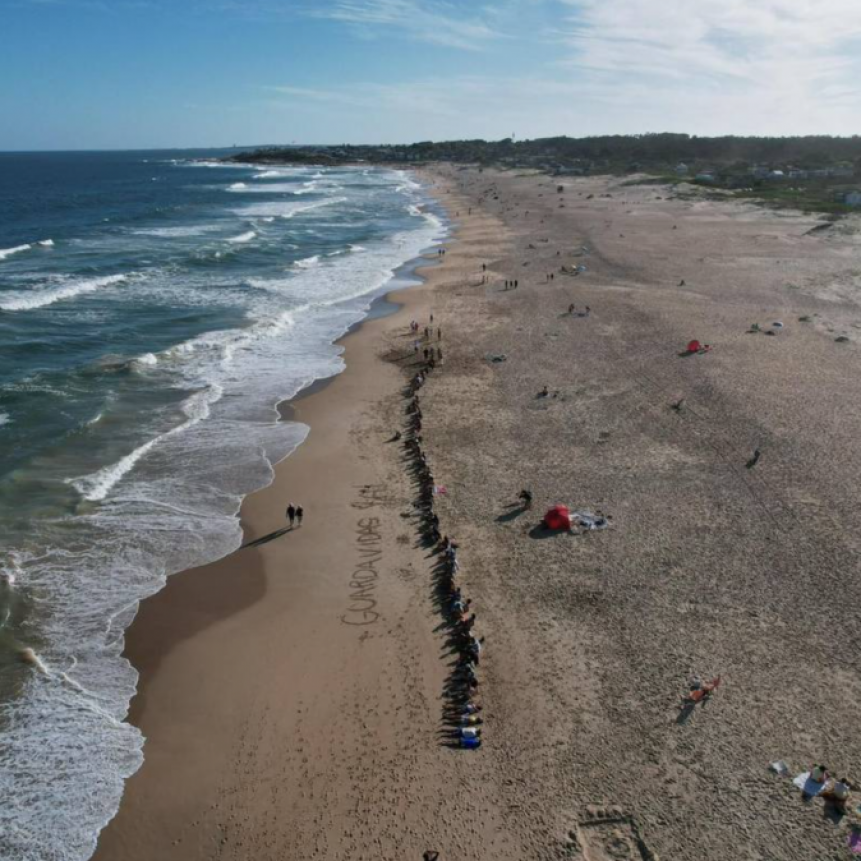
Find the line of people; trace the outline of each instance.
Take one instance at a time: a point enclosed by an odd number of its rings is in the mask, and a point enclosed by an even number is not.
[[[426,543],[433,548],[438,557],[434,571],[437,603],[449,629],[448,644],[457,658],[444,692],[443,737],[448,744],[467,749],[478,749],[482,743],[482,724],[481,707],[475,700],[479,684],[478,669],[484,638],[479,638],[474,631],[476,615],[471,609],[471,601],[465,599],[456,581],[458,569],[457,544],[447,536],[442,536],[439,529],[440,523],[434,504],[437,488],[422,442],[422,413],[419,391],[436,365],[432,360],[425,362],[422,368],[411,380],[406,390],[407,402],[407,425],[404,443],[413,476],[418,486],[417,508],[420,516],[420,530]]]

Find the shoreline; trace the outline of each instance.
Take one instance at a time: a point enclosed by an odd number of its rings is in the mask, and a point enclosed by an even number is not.
[[[281,421],[296,421],[311,427],[308,436],[292,453],[274,466],[273,482],[243,499],[239,516],[244,546],[216,562],[172,575],[162,590],[144,601],[127,632],[125,654],[139,674],[137,690],[126,719],[141,730],[145,737],[143,766],[127,781],[119,812],[100,834],[94,859],[150,858],[153,850],[136,845],[149,830],[150,816],[139,810],[153,804],[166,777],[161,748],[171,748],[172,720],[170,702],[160,703],[157,691],[163,681],[169,690],[176,684],[164,667],[183,645],[244,613],[252,612],[271,598],[270,559],[284,556],[307,566],[315,550],[305,547],[289,552],[275,540],[259,549],[245,546],[284,523],[283,510],[289,500],[305,505],[306,519],[300,533],[306,535],[321,527],[310,524],[321,516],[323,505],[309,505],[306,498],[281,498],[270,511],[270,500],[281,495],[286,484],[312,485],[309,474],[330,458],[316,450],[325,446],[324,438],[343,429],[344,415],[349,420],[368,403],[396,394],[403,377],[397,367],[375,355],[379,344],[394,337],[394,331],[406,330],[406,316],[423,314],[431,300],[432,280],[440,262],[426,253],[405,263],[394,272],[392,280],[409,282],[376,295],[362,320],[356,322],[334,343],[343,348],[344,371],[315,381],[277,407]],[[288,586],[289,612],[302,614],[303,595]],[[442,244],[454,240],[456,232],[450,220]],[[179,840],[177,858],[187,859],[185,841]],[[352,452],[339,451],[335,464]],[[169,857],[164,847],[159,848],[159,858]],[[443,202],[436,202],[445,213]]]

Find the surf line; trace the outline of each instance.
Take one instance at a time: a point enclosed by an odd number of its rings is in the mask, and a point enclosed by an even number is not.
[[[349,585],[351,591],[349,595],[350,603],[346,612],[341,617],[342,623],[353,626],[367,626],[377,622],[381,615],[376,609],[378,603],[375,596],[380,574],[379,566],[383,558],[381,522],[379,517],[367,516],[357,520],[356,535],[356,544],[358,559],[351,574]]]

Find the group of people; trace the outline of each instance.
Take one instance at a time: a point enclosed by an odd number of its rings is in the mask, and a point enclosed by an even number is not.
[[[418,508],[423,536],[439,555],[435,570],[439,603],[450,629],[450,643],[459,657],[445,691],[447,701],[444,712],[445,733],[448,739],[464,749],[480,748],[482,727],[481,706],[474,701],[479,682],[477,672],[483,641],[474,632],[476,614],[471,611],[471,602],[464,597],[456,579],[459,566],[456,543],[439,532],[440,521],[434,505],[437,487],[422,444],[422,413],[419,391],[436,365],[432,355],[411,380],[407,390],[407,426],[404,442],[418,486]]]
[[[304,515],[304,509],[300,506],[294,506],[291,502],[286,509],[286,515],[290,528],[294,528],[294,524],[301,527]]]
[[[846,778],[833,778],[825,765],[815,764],[809,774],[810,780],[823,786],[817,795],[834,806],[839,812],[845,812],[850,793],[851,786]]]

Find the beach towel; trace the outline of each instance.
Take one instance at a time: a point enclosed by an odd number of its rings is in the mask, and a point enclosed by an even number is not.
[[[847,844],[853,855],[861,855],[861,832],[855,831],[847,837]]]
[[[818,782],[812,779],[809,771],[798,775],[793,779],[793,783],[807,796],[817,796],[825,787],[825,782]]]
[[[447,494],[447,490],[446,486],[439,485],[435,485],[433,488],[434,495],[443,495]]]
[[[586,510],[581,512],[575,512],[569,516],[572,523],[578,524],[588,530],[598,530],[608,528],[609,523],[604,516],[592,514]]]

